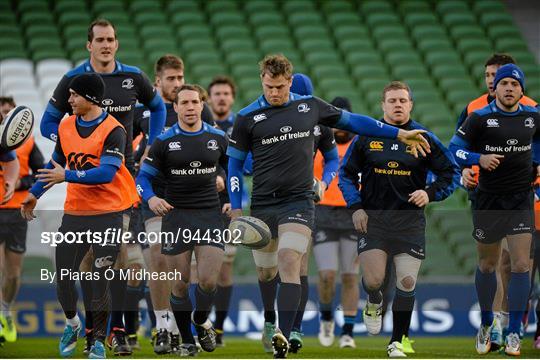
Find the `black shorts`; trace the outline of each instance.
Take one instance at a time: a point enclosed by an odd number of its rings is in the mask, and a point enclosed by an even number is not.
[[[141,205],[134,207],[131,214],[130,222],[129,226],[129,230],[132,236],[132,243],[140,245],[143,250],[149,247],[146,241],[139,241],[144,240],[146,235],[143,218]]]
[[[472,210],[474,228],[472,236],[479,242],[489,244],[498,242],[508,235],[512,235],[524,233],[532,233],[534,230],[534,198],[532,190],[513,194],[500,195],[477,191]]]
[[[161,239],[162,254],[169,255],[177,255],[189,250],[193,250],[195,246],[214,246],[224,250],[224,240],[223,223],[221,213],[221,209],[217,208],[199,209],[179,209],[175,208],[163,217],[161,231],[160,235]]]
[[[348,239],[357,242],[359,233],[354,229],[354,225],[352,221],[352,215],[354,211],[345,207],[318,205],[315,208],[315,222],[313,236],[313,246],[328,242],[337,242],[341,239]]]
[[[388,256],[392,256],[403,253],[409,254],[411,256],[421,260],[425,259],[425,233],[414,233],[407,234],[390,232],[386,229],[376,227],[369,224],[374,222],[372,221],[368,221],[368,232],[364,234],[359,234],[358,239],[358,254],[371,249],[378,249],[382,250],[388,254]]]
[[[71,242],[72,237],[66,237],[67,241],[57,246],[59,247],[72,248],[74,247],[84,252],[88,251],[89,248],[92,247],[96,261],[119,251],[122,243],[115,240],[121,239],[112,235],[106,235],[107,233],[112,234],[112,230],[116,234],[124,229],[124,217],[125,211],[117,212],[98,215],[82,216],[66,214],[63,215],[62,222],[58,231],[64,235],[71,233],[80,237],[83,243]],[[96,238],[97,233],[101,234],[101,239]],[[105,240],[105,235],[110,237]],[[91,238],[88,237],[89,233]]]
[[[13,252],[22,254],[26,252],[26,241],[28,225],[27,221],[21,216],[19,209],[0,209],[0,244],[5,243],[6,248]]]
[[[271,230],[272,238],[278,238],[278,226],[287,223],[297,223],[307,226],[311,229],[313,229],[314,221],[314,203],[312,199],[304,199],[272,205],[262,206],[251,206],[251,216],[258,218],[267,224]]]

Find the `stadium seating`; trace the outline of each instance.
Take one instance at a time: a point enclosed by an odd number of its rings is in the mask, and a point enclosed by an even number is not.
[[[350,97],[354,110],[377,117],[381,116],[380,101],[382,87],[390,80],[402,80],[410,83],[415,101],[414,118],[430,127],[445,144],[453,133],[456,119],[467,102],[485,91],[483,80],[483,62],[493,51],[508,52],[514,55],[528,77],[528,95],[540,99],[540,68],[502,2],[497,0],[407,0],[326,1],[204,0],[155,1],[151,0],[0,0],[0,94],[13,94],[18,102],[30,105],[37,114],[41,113],[62,73],[88,56],[85,46],[87,24],[96,17],[104,17],[116,23],[120,46],[118,57],[123,62],[141,67],[152,78],[153,62],[164,53],[180,54],[185,61],[187,80],[206,86],[215,74],[231,74],[238,84],[236,109],[243,107],[260,93],[257,63],[266,53],[282,52],[292,60],[296,71],[308,73],[314,81],[316,95],[329,100],[338,95]],[[445,221],[435,221],[436,226],[429,228],[429,237],[446,250],[450,249],[459,262],[450,266],[465,268],[471,264],[457,244],[461,238],[471,238],[463,232],[449,232]],[[463,210],[467,202],[462,193],[444,203],[430,213]],[[423,271],[429,273],[435,271],[428,261]]]

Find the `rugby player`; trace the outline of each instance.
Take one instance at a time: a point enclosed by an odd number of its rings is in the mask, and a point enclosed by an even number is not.
[[[104,238],[107,230],[121,231],[124,227],[125,210],[130,210],[137,197],[134,180],[125,165],[123,150],[126,146],[127,135],[125,129],[116,119],[100,107],[105,93],[105,84],[100,75],[91,72],[81,74],[72,79],[69,86],[70,96],[68,100],[74,114],[63,120],[59,127],[56,145],[51,161],[36,176],[39,181],[32,187],[21,208],[21,212],[26,221],[35,218],[33,211],[39,199],[47,189],[58,183],[68,182],[64,213],[59,232],[65,234],[72,233],[85,240],[81,243],[63,241],[56,246],[56,257],[57,294],[66,318],[66,326],[59,346],[60,356],[69,356],[74,353],[79,332],[82,327],[77,312],[77,294],[74,273],[78,272],[80,263],[91,247],[95,258],[92,264],[91,278],[92,292],[90,312],[92,312],[94,342],[89,353],[89,358],[105,358],[104,340],[107,334],[107,323],[111,305],[110,291],[112,284],[105,276],[105,272],[113,267],[118,255],[120,244]],[[88,235],[87,231],[100,236],[101,240],[97,242],[93,235]],[[67,275],[62,271],[68,271]]]
[[[340,348],[350,347],[355,349],[356,345],[353,336],[353,329],[356,321],[359,292],[358,280],[359,266],[357,259],[356,249],[358,236],[351,219],[352,211],[346,208],[346,203],[336,182],[331,182],[322,200],[315,208],[315,229],[313,237],[313,250],[318,271],[319,277],[318,287],[320,315],[320,327],[318,337],[320,344],[327,347],[332,345],[334,340],[334,324],[333,304],[335,289],[335,279],[339,268],[341,277],[341,305],[343,309],[344,321],[339,341]],[[334,134],[340,161],[342,160],[352,140],[352,133],[335,129]],[[323,167],[326,163],[320,153],[315,156],[314,164],[315,176],[321,178],[323,171]],[[337,97],[330,104],[350,112],[351,104],[347,98]]]
[[[162,252],[165,256],[169,272],[178,269],[182,275],[182,280],[173,282],[170,300],[171,306],[182,338],[181,355],[195,355],[197,350],[191,330],[191,322],[195,325],[201,347],[206,351],[214,351],[216,344],[214,330],[208,316],[215,297],[218,275],[223,259],[224,242],[222,238],[223,225],[216,183],[216,177],[220,169],[226,169],[227,165],[226,149],[227,145],[225,133],[202,122],[201,117],[203,106],[202,94],[198,86],[184,84],[179,89],[174,107],[178,114],[178,122],[158,138],[151,148],[149,155],[145,160],[137,178],[138,191],[155,214],[163,217],[161,229],[162,234],[183,234],[172,241],[162,242]],[[190,268],[192,253],[194,251],[197,262],[198,284],[195,294],[195,309],[192,314],[193,307],[189,296]],[[153,192],[152,179],[161,172],[166,182],[164,198],[159,197]]]
[[[480,174],[474,200],[472,204],[474,229],[473,236],[477,242],[479,262],[475,280],[481,311],[481,323],[476,340],[476,349],[479,354],[487,354],[491,348],[491,332],[494,318],[492,310],[495,294],[497,290],[496,267],[499,260],[501,248],[501,240],[506,236],[511,263],[511,274],[508,286],[508,299],[509,317],[508,334],[505,338],[505,353],[514,356],[520,355],[520,341],[519,334],[522,318],[527,305],[530,284],[529,279],[529,258],[533,226],[533,203],[532,182],[534,178],[533,163],[536,167],[540,161],[540,148],[536,144],[537,138],[537,129],[540,119],[537,108],[519,104],[525,90],[525,77],[520,68],[513,64],[507,64],[498,69],[493,83],[496,99],[483,108],[472,112],[457,131],[450,144],[451,150],[459,164],[463,166],[480,165]]]
[[[19,147],[15,151],[19,165],[19,175],[15,184],[13,197],[7,202],[0,204],[0,315],[0,343],[4,339],[9,342],[17,341],[17,331],[11,308],[19,290],[23,256],[26,251],[26,234],[28,227],[27,221],[21,218],[19,210],[22,202],[34,182],[36,172],[43,167],[44,158],[34,141],[33,135]],[[0,123],[16,105],[12,97],[4,97],[0,98]],[[3,170],[0,166],[0,184],[4,184]],[[16,165],[15,162],[7,162],[8,166]],[[1,166],[5,166],[4,159]]]
[[[34,138],[31,134],[29,139],[15,150],[20,166],[19,178],[16,183],[14,196],[5,204],[0,205],[0,270],[2,279],[0,292],[3,296],[0,303],[0,323],[3,329],[3,336],[7,342],[16,342],[17,334],[11,308],[19,289],[23,257],[26,250],[27,222],[20,215],[21,204],[34,182],[37,170],[44,167],[44,157],[35,143]],[[0,97],[0,122],[16,105],[12,97]],[[0,184],[4,182],[2,172],[0,168]]]
[[[208,86],[209,102],[212,112],[213,117],[218,127],[229,136],[231,135],[233,126],[236,116],[232,109],[234,104],[236,92],[236,86],[233,80],[226,76],[215,76]],[[225,244],[224,259],[219,274],[217,290],[214,303],[216,316],[214,324],[216,335],[216,345],[220,347],[224,346],[223,338],[224,330],[224,323],[227,317],[233,286],[233,265],[237,250],[236,245],[232,244]],[[230,204],[230,202],[225,183],[226,179],[218,174],[217,178],[220,200],[220,205]],[[229,225],[230,218],[226,215],[222,216],[225,228]]]
[[[324,194],[329,185],[337,174],[339,166],[339,160],[335,141],[333,133],[331,129],[323,125],[315,125],[313,130],[314,142],[314,156],[319,152],[323,154],[324,164],[320,178],[318,183],[314,183],[314,186],[320,186],[320,191],[314,188],[315,193],[315,204],[321,201],[320,195]],[[303,254],[300,272],[300,276],[301,294],[299,306],[296,313],[290,337],[290,351],[296,354],[303,345],[301,327],[302,321],[309,295],[308,270],[308,263],[310,246],[308,246],[306,253]],[[296,73],[293,77],[290,93],[313,96],[313,86],[310,78],[306,74]],[[269,346],[271,351],[271,337],[276,330],[269,333]],[[265,326],[265,331],[269,328]]]
[[[357,231],[361,233],[358,240],[358,250],[363,287],[369,298],[362,314],[368,333],[375,335],[380,332],[382,324],[382,309],[383,295],[381,290],[386,276],[387,258],[392,256],[396,271],[396,289],[392,307],[393,321],[393,333],[387,349],[388,357],[406,357],[402,344],[408,330],[414,305],[416,281],[421,263],[425,256],[425,221],[424,208],[431,201],[441,201],[450,196],[459,182],[459,170],[451,154],[433,133],[428,133],[432,152],[425,158],[416,158],[411,155],[410,148],[392,140],[388,141],[377,136],[357,136],[346,152],[339,174],[339,186],[350,209],[354,209],[352,220]],[[405,83],[393,81],[384,88],[382,98],[383,122],[404,129],[424,128],[409,117],[413,106],[411,91]],[[426,187],[426,180],[429,171],[436,175],[436,180]],[[358,190],[359,174],[362,182],[361,191]]]
[[[289,349],[289,338],[301,295],[300,274],[301,260],[310,242],[314,208],[313,201],[313,129],[318,123],[358,133],[376,135],[391,138],[397,138],[411,146],[411,150],[425,155],[429,150],[428,142],[421,134],[424,130],[405,130],[386,125],[371,118],[346,112],[314,97],[304,97],[289,92],[292,81],[292,64],[282,55],[267,55],[260,64],[260,74],[264,94],[238,113],[228,149],[229,161],[228,184],[232,207],[231,214],[232,219],[242,215],[241,196],[243,188],[242,175],[243,163],[249,151],[253,154],[253,187],[251,214],[268,224],[272,232],[273,241],[263,249],[253,251],[259,277],[266,281],[260,282],[263,304],[273,297],[265,295],[275,293],[276,279],[278,268],[281,281],[277,297],[280,331],[276,330],[272,340],[275,358],[285,358]]]
[[[54,91],[41,120],[40,129],[43,136],[55,141],[59,124],[64,114],[72,112],[68,101],[69,95],[69,85],[74,76],[85,73],[99,73],[106,85],[106,91],[101,104],[105,110],[118,120],[126,128],[127,138],[124,151],[127,169],[134,175],[134,165],[132,145],[134,111],[136,102],[146,105],[150,110],[150,125],[147,151],[154,140],[162,131],[165,120],[166,111],[162,99],[152,86],[147,77],[140,69],[120,63],[115,58],[119,45],[114,24],[104,19],[97,19],[88,26],[88,39],[86,46],[90,55],[89,59],[79,66],[65,74]],[[107,343],[117,355],[127,355],[131,353],[124,330],[123,313],[127,283],[118,276],[113,280],[112,293],[112,300],[113,304],[110,325],[112,331]],[[83,290],[83,297],[87,304],[90,298],[91,286],[88,281],[84,280],[80,282]],[[116,267],[125,269],[127,256],[126,252],[127,248],[123,245]],[[92,320],[89,313],[85,322],[89,343],[92,341]],[[91,253],[88,258],[83,261],[82,270],[89,271]]]
[[[498,350],[498,348],[504,345],[503,333],[505,333],[508,325],[508,304],[507,287],[510,276],[510,258],[505,238],[503,239],[502,248],[501,259],[498,264],[497,275],[498,285],[494,305],[494,322],[491,332],[492,351]],[[515,60],[509,55],[496,53],[486,60],[484,76],[487,92],[469,103],[459,117],[456,129],[465,121],[469,114],[486,106],[495,99],[495,91],[493,84],[496,73],[499,67],[508,64],[515,64]],[[475,188],[478,182],[479,168],[476,164],[471,167],[465,167],[462,171],[462,180],[464,185],[468,190],[470,201],[474,201]],[[539,105],[535,101],[524,95],[519,101],[522,105],[535,106]]]

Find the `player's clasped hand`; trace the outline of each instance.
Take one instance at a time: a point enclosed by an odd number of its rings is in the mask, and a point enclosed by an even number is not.
[[[486,170],[491,171],[495,170],[500,164],[500,163],[504,157],[504,155],[494,154],[486,154],[480,156],[479,163],[482,168]]]
[[[397,136],[397,139],[410,147],[411,150],[414,157],[418,158],[418,151],[424,157],[431,152],[429,143],[423,135],[427,131],[423,130],[406,130],[400,129]]]
[[[429,197],[426,191],[422,190],[417,190],[410,194],[409,193],[409,198],[408,202],[413,204],[419,207],[425,207],[429,202]]]
[[[473,189],[477,186],[477,182],[475,179],[475,175],[476,175],[475,171],[471,168],[464,168],[462,172],[462,178],[463,186],[468,189]]]
[[[52,159],[51,158],[51,162],[55,167],[51,169],[39,169],[36,178],[40,181],[48,183],[44,187],[46,190],[56,184],[61,183],[65,181],[65,169],[59,164]]]
[[[165,200],[156,196],[154,196],[148,200],[148,203],[149,207],[156,215],[161,216],[165,216],[168,212],[174,208],[172,205],[171,205]]]
[[[368,217],[367,213],[362,209],[359,209],[353,213],[352,218],[355,229],[359,232],[363,233],[367,233],[367,229]]]
[[[36,206],[37,202],[37,198],[31,193],[30,192],[21,204],[21,215],[25,220],[30,221],[37,217],[36,216],[33,211]]]

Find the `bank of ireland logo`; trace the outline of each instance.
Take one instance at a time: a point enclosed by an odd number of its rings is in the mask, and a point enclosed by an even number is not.
[[[126,78],[128,79],[124,79],[122,83],[122,88],[127,89],[132,89],[134,86],[133,82],[134,82],[132,78]]]
[[[284,126],[280,128],[280,132],[285,133],[289,133],[292,129],[292,127],[290,126]]]
[[[192,161],[190,164],[191,167],[193,168],[197,168],[201,166],[203,164],[199,161]]]
[[[297,108],[298,110],[298,112],[302,113],[306,113],[310,111],[310,109],[306,103],[303,103],[299,104]]]
[[[111,106],[113,104],[113,100],[111,99],[106,99],[102,100],[102,105],[107,106]]]
[[[218,150],[219,147],[218,146],[217,141],[212,139],[213,140],[209,140],[207,144],[207,149],[212,150]]]
[[[511,146],[516,145],[518,144],[518,140],[516,139],[509,139],[508,141],[507,139],[507,144]]]

